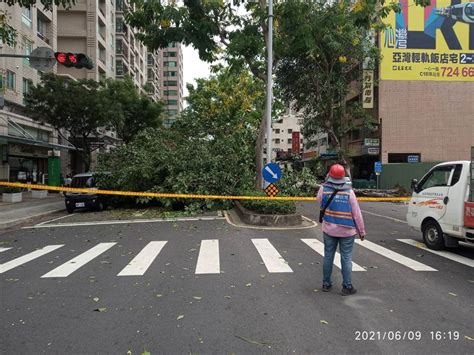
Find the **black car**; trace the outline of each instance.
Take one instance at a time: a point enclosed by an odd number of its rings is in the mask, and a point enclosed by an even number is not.
[[[100,211],[106,210],[107,205],[105,197],[107,196],[91,193],[87,193],[65,192],[65,203],[68,213],[73,213],[75,209],[81,208],[94,209]],[[70,187],[75,188],[88,188],[95,189],[97,188],[94,173],[84,173],[82,174],[75,175],[72,179]]]

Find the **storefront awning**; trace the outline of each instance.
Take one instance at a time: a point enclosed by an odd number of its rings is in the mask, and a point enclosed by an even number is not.
[[[64,150],[77,150],[77,148],[73,146],[68,146],[59,144],[51,143],[29,138],[11,136],[9,135],[0,135],[0,144],[15,143],[27,145],[31,145],[45,148],[49,149]]]

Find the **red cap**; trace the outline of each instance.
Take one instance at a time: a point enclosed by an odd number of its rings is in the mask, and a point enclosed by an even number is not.
[[[345,170],[343,166],[339,164],[335,164],[330,168],[329,172],[329,176],[335,179],[340,179],[344,178],[345,174]]]

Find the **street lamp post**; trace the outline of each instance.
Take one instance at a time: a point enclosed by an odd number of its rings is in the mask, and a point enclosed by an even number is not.
[[[268,28],[267,51],[267,70],[266,103],[266,110],[267,150],[266,159],[269,164],[272,160],[272,98],[273,100],[272,89],[273,83],[272,83],[273,49],[272,50],[273,32],[273,0],[269,0],[268,5]]]

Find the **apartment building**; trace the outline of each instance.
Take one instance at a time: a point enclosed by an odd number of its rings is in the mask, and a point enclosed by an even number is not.
[[[28,58],[7,58],[1,57],[0,62],[0,96],[3,102],[0,112],[0,179],[5,180],[24,182],[31,182],[59,184],[59,157],[67,152],[70,147],[65,144],[58,144],[58,135],[50,125],[42,125],[26,116],[24,106],[24,94],[28,92],[32,86],[37,84],[40,80],[39,73],[31,67]],[[17,43],[13,48],[3,42],[0,50],[1,54],[22,54],[29,55],[35,47],[49,47],[56,51],[57,45],[57,19],[56,6],[51,10],[45,10],[41,4],[30,8],[22,8],[17,5],[11,6],[1,2],[0,10],[6,11],[9,16],[9,23],[17,32]]]
[[[127,0],[116,0],[116,4],[115,33],[116,37],[115,42],[116,64],[115,77],[118,79],[128,76],[132,78],[135,85],[140,91],[144,92],[144,87],[148,81],[147,75],[148,69],[148,54],[146,46],[136,39],[134,31],[125,23],[124,12],[131,7]]]
[[[177,116],[183,109],[183,55],[181,45],[180,43],[172,42],[165,48],[160,50],[161,55],[160,56],[162,67],[161,90],[160,90],[162,99],[165,105],[165,113],[164,126],[171,126],[175,121]]]
[[[303,119],[302,114],[295,111],[291,108],[288,108],[284,114],[277,120],[272,123],[272,160],[284,160],[290,156],[301,155],[303,152],[304,143],[301,131],[303,124]],[[267,141],[265,138],[264,145],[264,155],[266,155],[267,149],[266,145]],[[266,164],[266,157],[264,157],[264,161]]]
[[[162,68],[160,52],[158,51],[147,51],[147,92],[150,98],[151,99],[156,102],[161,99],[161,94],[162,94],[160,86],[161,78],[161,66]]]

